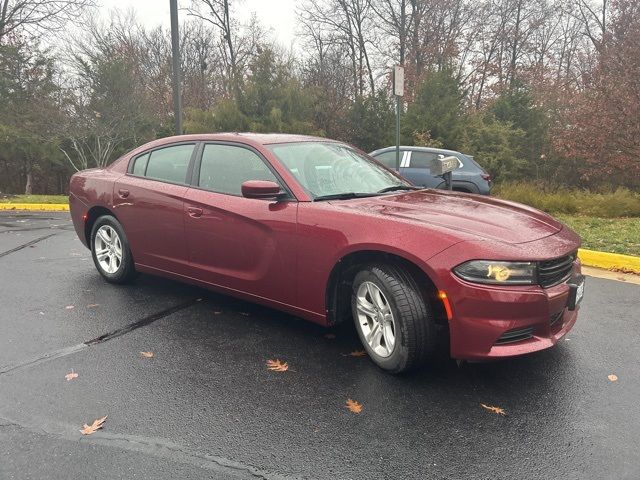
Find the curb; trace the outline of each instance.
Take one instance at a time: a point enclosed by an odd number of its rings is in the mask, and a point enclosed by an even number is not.
[[[0,211],[12,210],[33,211],[69,211],[69,204],[51,204],[35,203],[31,204],[19,203],[0,203]]]
[[[640,257],[597,251],[583,249],[579,249],[578,256],[583,265],[611,270],[615,270],[627,273],[631,273],[640,274]]]

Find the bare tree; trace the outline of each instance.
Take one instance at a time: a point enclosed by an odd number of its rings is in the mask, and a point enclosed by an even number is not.
[[[185,9],[189,15],[200,19],[209,23],[219,30],[221,35],[224,47],[222,52],[224,61],[227,69],[227,75],[232,81],[237,74],[237,58],[236,45],[238,32],[237,31],[237,25],[233,20],[231,13],[232,6],[230,0],[192,0],[190,6]]]
[[[314,32],[311,36],[319,39],[318,33],[322,32],[325,38],[330,38],[334,44],[340,44],[348,50],[351,63],[351,74],[354,94],[361,96],[365,94],[365,82],[369,93],[375,94],[375,84],[370,49],[373,40],[374,26],[372,15],[371,0],[309,0],[299,8],[299,16],[306,28]]]
[[[96,6],[95,0],[0,0],[0,45],[5,37],[15,31],[26,30],[32,38],[44,32],[56,32],[63,28],[67,22],[77,20],[87,8]]]

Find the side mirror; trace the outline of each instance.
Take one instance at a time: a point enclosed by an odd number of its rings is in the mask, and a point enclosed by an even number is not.
[[[281,189],[277,183],[271,181],[255,180],[250,180],[242,183],[241,190],[243,197],[257,199],[279,199],[287,195]]]

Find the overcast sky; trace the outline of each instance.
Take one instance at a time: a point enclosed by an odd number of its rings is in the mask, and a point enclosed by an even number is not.
[[[263,25],[272,30],[275,39],[286,47],[290,47],[295,35],[295,0],[243,0],[236,2],[237,19],[243,22],[248,19],[253,11]],[[136,13],[138,20],[146,26],[152,27],[160,24],[170,27],[169,8],[169,0],[99,0],[102,5],[100,9],[101,16],[107,16],[110,9],[117,8],[123,10],[133,9]],[[178,0],[178,7],[183,8],[189,6],[191,0]],[[186,12],[179,12],[182,21],[186,16]]]

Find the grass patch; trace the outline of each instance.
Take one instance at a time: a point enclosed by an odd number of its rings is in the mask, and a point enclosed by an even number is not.
[[[69,200],[67,195],[17,195],[15,196],[11,196],[7,198],[0,198],[0,203],[18,204],[19,203],[33,204],[37,203],[48,204],[68,204]]]
[[[551,214],[567,214],[603,218],[640,217],[640,193],[634,192],[624,188],[619,188],[614,191],[606,192],[591,192],[583,190],[562,188],[551,188],[530,183],[507,183],[498,185],[493,189],[492,194],[497,197],[529,205]]]
[[[593,250],[624,254],[629,255],[640,256],[640,218],[619,218],[615,219],[580,216],[573,216],[564,214],[560,214],[555,216],[575,231],[582,237],[583,243],[583,248]]]

